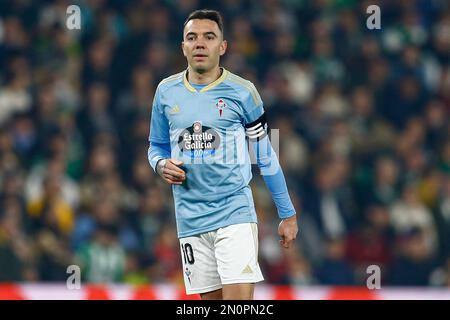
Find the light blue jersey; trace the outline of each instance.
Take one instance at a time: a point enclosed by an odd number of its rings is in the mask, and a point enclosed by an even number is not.
[[[237,76],[222,68],[222,75],[214,82],[205,86],[192,85],[187,81],[186,70],[161,81],[156,91],[153,104],[150,132],[149,160],[154,170],[158,160],[169,157],[183,161],[186,178],[183,185],[172,185],[175,208],[178,234],[180,238],[211,231],[229,225],[241,223],[257,222],[253,198],[249,183],[252,177],[251,165],[246,136],[256,141],[264,141],[271,148],[269,140],[266,136],[263,103],[257,91],[252,83]],[[282,177],[281,185],[275,192],[287,193],[284,177],[275,156],[275,167],[273,162],[268,166],[276,169],[270,175]],[[296,213],[288,196],[288,203],[277,203],[278,211],[286,211],[279,216],[289,216]],[[268,161],[272,160],[274,155],[268,155]],[[265,159],[259,160],[258,164],[263,163]]]

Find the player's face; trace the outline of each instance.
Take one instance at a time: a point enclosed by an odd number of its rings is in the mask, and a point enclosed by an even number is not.
[[[196,72],[203,73],[208,71],[219,65],[220,56],[224,54],[226,50],[227,44],[216,22],[206,19],[192,19],[186,25],[184,31],[184,40],[182,43],[182,47],[184,55],[187,59],[188,63]]]

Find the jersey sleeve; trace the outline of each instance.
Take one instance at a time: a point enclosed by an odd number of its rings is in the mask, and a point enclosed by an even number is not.
[[[244,92],[242,100],[243,106],[243,123],[247,137],[252,141],[257,141],[267,136],[268,130],[269,129],[267,124],[266,117],[262,100],[257,90],[254,85],[250,82],[247,83],[249,84],[245,86]]]
[[[170,143],[170,139],[169,126],[168,120],[164,113],[161,100],[161,90],[158,85],[154,98],[152,107],[150,128],[149,141],[157,143]]]
[[[150,142],[150,144],[148,150],[148,159],[151,166],[156,173],[156,166],[159,160],[164,159],[170,158],[171,154],[171,148],[170,143],[167,143],[163,144],[154,142]]]
[[[268,136],[251,141],[252,147],[256,155],[257,164],[263,177],[264,181],[270,192],[277,209],[278,215],[281,219],[284,219],[292,216],[296,214],[296,212],[289,195],[288,190],[283,172],[278,160],[278,158],[272,146]]]

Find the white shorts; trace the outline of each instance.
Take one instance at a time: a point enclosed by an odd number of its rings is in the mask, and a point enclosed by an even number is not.
[[[256,223],[244,223],[232,225],[198,235],[186,237],[180,239],[181,251],[183,267],[184,281],[187,294],[191,294],[204,293],[216,290],[221,289],[223,285],[241,283],[256,283],[264,280],[258,262],[258,232]]]

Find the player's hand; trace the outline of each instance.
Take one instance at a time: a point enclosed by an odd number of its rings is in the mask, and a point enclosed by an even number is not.
[[[181,185],[186,178],[186,173],[179,167],[184,164],[182,161],[175,159],[165,159],[158,161],[157,168],[158,173],[167,183]]]
[[[278,229],[278,233],[280,237],[281,238],[280,243],[284,248],[289,248],[292,241],[293,242],[296,238],[296,236],[298,231],[297,218],[295,214],[294,216],[284,219],[280,222]]]

